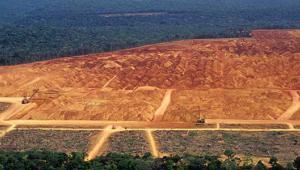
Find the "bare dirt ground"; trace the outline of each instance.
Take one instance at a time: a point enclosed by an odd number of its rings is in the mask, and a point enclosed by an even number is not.
[[[10,107],[0,113],[0,135],[6,137],[15,139],[14,129],[24,130],[65,131],[73,132],[80,131],[102,131],[93,135],[88,146],[86,159],[90,160],[96,156],[105,152],[105,145],[115,132],[126,131],[145,131],[150,150],[154,156],[161,156],[161,145],[153,134],[157,131],[169,132],[190,131],[213,133],[222,132],[234,132],[295,133],[300,131],[300,105],[299,101],[300,79],[300,40],[298,34],[299,30],[257,30],[252,33],[253,38],[201,40],[189,40],[151,45],[108,53],[94,54],[85,56],[71,57],[20,65],[0,67],[0,99],[0,103],[11,103]],[[35,89],[39,89],[38,93],[33,97],[30,103],[25,105],[21,105],[22,95],[30,96]],[[206,125],[195,126],[195,122],[200,117],[206,117]],[[262,141],[267,138],[257,138]]]
[[[167,89],[173,89],[171,98],[171,102],[165,110],[163,118],[157,118],[166,121],[194,121],[200,114],[204,114],[211,119],[291,119],[299,119],[293,115],[300,108],[296,101],[296,97],[291,97],[290,91],[300,90],[300,41],[298,35],[299,30],[257,30],[252,32],[252,38],[246,38],[203,40],[187,40],[157,44],[113,52],[74,57],[61,58],[52,60],[14,66],[0,67],[0,96],[11,97],[17,96],[30,95],[34,89],[39,89],[39,93],[34,97],[33,101],[36,105],[27,112],[16,114],[8,119],[15,120],[19,119],[30,120],[103,120],[126,121],[151,121],[159,108]],[[153,87],[151,90],[142,87]]]

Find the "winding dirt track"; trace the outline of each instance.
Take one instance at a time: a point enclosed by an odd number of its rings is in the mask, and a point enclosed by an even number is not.
[[[291,106],[277,119],[280,120],[287,120],[291,118],[300,108],[300,97],[298,93],[298,91],[294,90],[292,91],[290,91],[293,100]]]

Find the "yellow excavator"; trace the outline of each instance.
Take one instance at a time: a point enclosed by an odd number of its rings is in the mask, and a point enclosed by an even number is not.
[[[25,95],[24,98],[23,98],[21,103],[23,104],[27,104],[31,102],[31,100],[34,96],[35,95],[38,93],[39,89],[34,89],[32,95],[28,97],[28,96]]]

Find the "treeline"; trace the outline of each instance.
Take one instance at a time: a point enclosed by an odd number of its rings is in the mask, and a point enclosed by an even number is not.
[[[0,151],[0,170],[20,170],[18,169],[27,170],[270,170],[300,170],[300,156],[293,161],[285,165],[281,165],[278,161],[276,157],[271,157],[267,165],[260,161],[255,164],[251,158],[241,161],[232,150],[225,150],[224,155],[227,157],[223,160],[216,156],[193,156],[189,155],[181,156],[175,156],[159,158],[153,158],[150,153],[147,153],[143,156],[133,156],[126,154],[114,153],[110,153],[104,156],[99,156],[92,160],[88,161],[84,160],[84,154],[80,153],[74,153],[68,154],[56,152],[44,151],[9,152]]]
[[[300,15],[299,11],[300,5],[300,0],[230,0],[165,0],[161,1],[147,0],[115,0],[111,1],[103,0],[63,0],[45,0],[41,1],[35,0],[28,0],[24,1],[16,0],[0,1],[0,65],[9,65],[49,59],[60,57],[78,55],[108,51],[139,46],[153,43],[184,39],[197,38],[242,37],[249,36],[250,30],[258,28],[300,28]],[[163,15],[133,16],[122,16],[122,13],[134,13],[143,12],[148,13],[160,11]],[[101,14],[118,13],[117,17],[105,17]]]

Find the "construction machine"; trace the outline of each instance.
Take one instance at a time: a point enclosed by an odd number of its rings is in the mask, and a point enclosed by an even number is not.
[[[39,89],[34,89],[32,95],[28,97],[28,95],[27,97],[26,94],[21,102],[23,104],[27,104],[31,102],[31,100],[34,96],[34,95],[38,93]]]
[[[206,123],[205,121],[205,117],[200,114],[199,113],[199,117],[196,121],[196,125],[200,125]]]
[[[205,123],[205,119],[203,118],[198,118],[196,122],[196,125],[203,124]]]

